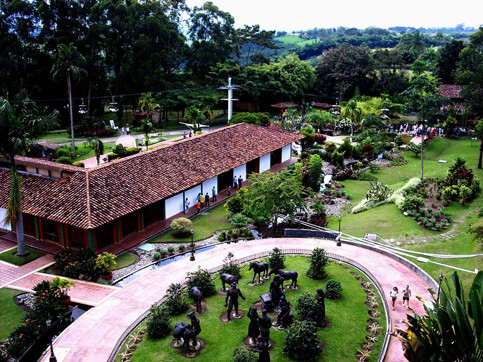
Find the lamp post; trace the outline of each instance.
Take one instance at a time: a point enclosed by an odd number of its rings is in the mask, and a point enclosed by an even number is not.
[[[437,298],[438,304],[439,302],[439,298],[440,294],[441,284],[444,278],[444,277],[442,273],[440,273],[439,278],[439,285]]]
[[[341,220],[342,218],[340,214],[338,217],[338,223],[339,221],[338,228],[339,233],[341,230]]]
[[[49,362],[57,362],[56,356],[55,356],[52,343],[52,335],[49,335],[50,354]],[[50,329],[51,325],[52,325],[52,321],[49,319],[45,321],[48,328]]]
[[[190,243],[192,250],[191,248],[191,252],[190,261],[195,261],[194,251],[195,253],[194,247],[194,243],[193,238],[194,230],[192,229],[190,230],[191,236],[191,245]]]

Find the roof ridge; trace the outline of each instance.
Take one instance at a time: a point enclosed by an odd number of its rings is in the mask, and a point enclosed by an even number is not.
[[[89,177],[90,172],[89,171],[85,173],[86,175],[86,196],[87,216],[87,228],[91,228],[92,226],[91,208],[90,197]]]

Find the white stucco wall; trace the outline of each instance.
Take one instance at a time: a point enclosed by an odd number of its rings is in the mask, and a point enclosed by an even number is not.
[[[243,181],[246,181],[246,164],[239,166],[234,169],[234,176],[238,179],[241,174]]]
[[[6,215],[6,212],[7,210],[3,208],[0,208],[0,228],[12,231],[11,225],[10,223],[6,224],[3,223],[4,219]]]
[[[168,218],[178,213],[183,211],[184,207],[183,199],[183,195],[184,194],[180,193],[165,200],[165,208],[166,218]]]
[[[190,207],[192,207],[196,205],[197,199],[198,194],[201,192],[201,185],[198,185],[186,191],[185,192],[185,197],[186,199],[187,197],[190,202]]]
[[[216,195],[218,193],[217,186],[217,176],[216,176],[203,182],[203,194],[204,192],[205,196],[207,191],[211,199],[212,196],[212,190],[213,186],[215,187],[215,191]]]
[[[259,172],[261,173],[270,169],[270,153],[267,154],[260,157],[260,159]]]
[[[290,159],[291,155],[291,146],[290,144],[282,148],[282,162],[284,162]]]

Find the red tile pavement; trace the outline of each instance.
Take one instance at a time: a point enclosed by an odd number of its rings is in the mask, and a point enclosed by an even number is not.
[[[0,253],[4,253],[2,252],[12,249],[16,247],[16,245],[11,243],[11,242],[0,238]]]
[[[76,280],[74,280],[75,286],[69,291],[72,301],[86,305],[95,306],[100,303],[103,299],[116,292],[119,288],[107,285],[103,285],[95,283]],[[31,292],[33,286],[44,280],[51,280],[56,276],[42,273],[34,273],[28,275],[9,284],[7,288],[29,292]]]
[[[10,284],[16,280],[26,276],[44,268],[50,265],[54,262],[52,255],[45,255],[22,266],[17,266],[4,262],[0,261],[0,288]]]
[[[389,302],[389,293],[393,286],[404,287],[407,283],[412,288],[412,306],[418,314],[424,313],[423,306],[414,296],[421,296],[423,300],[431,300],[430,294],[427,290],[428,286],[421,277],[409,268],[389,257],[367,249],[345,244],[338,248],[332,240],[284,238],[282,239],[265,239],[229,245],[225,244],[196,255],[196,261],[192,262],[185,258],[159,268],[142,277],[135,280],[99,303],[97,307],[91,309],[64,331],[55,342],[55,350],[62,354],[63,361],[106,361],[109,353],[114,351],[117,342],[144,314],[152,304],[159,301],[165,294],[170,283],[183,283],[187,272],[196,270],[199,266],[210,269],[221,266],[228,252],[233,252],[237,259],[269,251],[275,246],[284,249],[310,249],[321,246],[329,253],[340,255],[357,262],[370,271],[381,285]],[[400,342],[392,337],[385,361],[405,361]],[[396,325],[401,326],[400,320],[405,318],[406,311],[399,302],[395,311],[388,311]],[[48,359],[48,354],[43,360]]]

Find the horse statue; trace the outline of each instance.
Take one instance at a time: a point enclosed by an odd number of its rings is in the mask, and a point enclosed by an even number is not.
[[[224,291],[226,291],[225,284],[228,284],[229,286],[233,283],[238,283],[238,277],[231,275],[232,274],[223,273],[222,275],[221,273],[222,289]]]
[[[177,347],[182,346],[185,342],[184,338],[185,332],[185,330],[189,328],[189,324],[185,322],[180,322],[182,323],[176,323],[173,333],[173,336],[176,340],[175,347]]]
[[[191,288],[191,295],[195,303],[197,313],[201,313],[201,306],[202,294],[200,290],[195,286]]]
[[[251,262],[249,266],[249,270],[254,270],[254,274],[252,282],[253,285],[257,274],[258,274],[258,283],[260,283],[260,277],[262,276],[263,278],[267,277],[268,272],[268,268],[269,266],[267,262],[255,263],[257,262]]]
[[[283,288],[283,281],[292,280],[292,282],[289,287],[291,288],[296,287],[297,287],[297,283],[298,273],[294,271],[283,271],[272,269],[271,269],[269,273],[269,275],[274,274],[281,276],[283,278],[282,285],[282,290]]]

